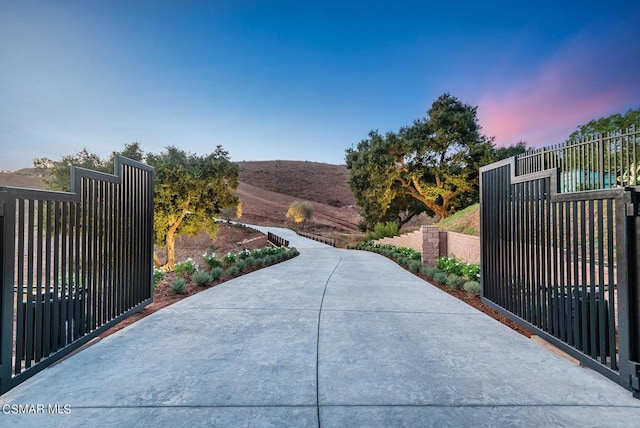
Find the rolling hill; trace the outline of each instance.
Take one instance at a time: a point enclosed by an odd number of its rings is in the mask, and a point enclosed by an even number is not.
[[[306,200],[312,202],[315,208],[315,216],[307,226],[319,231],[335,230],[347,232],[357,230],[357,224],[360,218],[353,195],[348,185],[348,171],[345,166],[301,161],[277,161],[266,161],[239,162],[240,172],[238,194],[242,202],[243,217],[242,221],[262,225],[283,226],[292,225],[284,218],[289,206],[294,200]],[[8,173],[0,173],[0,186],[24,187],[41,189],[45,186],[43,170],[28,168]]]
[[[243,219],[250,223],[280,226],[289,225],[284,216],[290,204],[296,200],[306,200],[312,202],[315,208],[315,215],[309,226],[322,230],[333,229],[349,231],[356,230],[360,218],[354,197],[348,185],[348,169],[344,166],[312,162],[275,160],[277,161],[266,161],[240,162],[240,184],[238,192],[243,204]]]

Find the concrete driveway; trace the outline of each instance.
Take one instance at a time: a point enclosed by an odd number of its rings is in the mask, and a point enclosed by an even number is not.
[[[633,427],[640,421],[640,401],[632,398],[631,393],[589,369],[580,368],[402,269],[384,257],[371,253],[335,249],[280,229],[262,227],[288,239],[302,254],[287,262],[232,280],[161,310],[42,372],[0,397],[0,427],[98,426],[103,427],[151,427],[248,426],[271,427],[504,426]],[[69,414],[11,414],[11,404],[69,405]]]

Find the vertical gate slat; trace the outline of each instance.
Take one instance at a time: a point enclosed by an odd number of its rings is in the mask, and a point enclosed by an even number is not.
[[[34,241],[35,251],[36,251],[34,288],[35,292],[35,304],[34,311],[35,315],[34,330],[34,361],[39,362],[43,356],[43,351],[42,347],[43,341],[43,308],[44,302],[42,290],[42,268],[43,264],[42,255],[43,248],[42,237],[43,209],[41,200],[34,200],[34,208],[37,212],[35,220],[36,220]]]
[[[16,238],[17,242],[17,251],[16,255],[17,265],[17,275],[15,279],[17,284],[16,299],[16,331],[15,358],[14,373],[18,373],[22,370],[23,362],[25,355],[24,350],[26,345],[25,316],[25,305],[23,305],[24,287],[24,253],[25,249],[24,245],[25,227],[25,201],[19,198],[17,202],[18,210],[18,233]]]
[[[51,288],[51,262],[52,254],[51,250],[52,232],[52,205],[51,201],[46,201],[44,205],[46,217],[44,226],[45,250],[44,261],[45,265],[44,274],[44,287],[45,293],[44,306],[44,310],[43,314],[45,327],[43,333],[43,353],[46,358],[51,352],[51,333],[53,325],[53,296]]]
[[[61,274],[60,265],[61,261],[60,256],[63,251],[62,248],[63,234],[61,240],[61,204],[58,200],[53,203],[54,220],[53,241],[53,250],[52,254],[53,260],[53,284],[52,288],[53,292],[53,315],[52,330],[51,347],[52,352],[56,352],[60,348],[59,339],[61,335],[60,326],[60,320],[62,319],[61,308],[61,295],[59,280]]]
[[[34,244],[33,233],[35,225],[34,216],[35,215],[33,201],[31,200],[26,200],[28,207],[27,236],[27,284],[26,307],[25,315],[26,323],[26,333],[25,368],[30,368],[35,357],[34,352],[34,313],[35,310],[32,297],[34,293],[33,287],[34,281],[34,269],[33,269],[35,245]]]
[[[580,244],[580,270],[581,278],[579,282],[579,301],[581,308],[581,319],[580,323],[581,331],[580,335],[581,339],[581,348],[585,353],[589,353],[589,322],[588,317],[589,309],[587,305],[589,296],[588,297],[587,261],[587,256],[588,258],[586,247],[587,236],[586,207],[586,201],[579,201],[580,213],[580,235],[581,239]]]
[[[599,342],[597,336],[599,328],[598,323],[599,319],[596,315],[597,307],[599,303],[598,297],[595,290],[596,283],[595,270],[596,265],[595,252],[595,223],[594,200],[588,200],[588,225],[589,237],[588,241],[589,255],[589,289],[587,295],[590,296],[589,308],[590,314],[590,324],[589,328],[591,349],[590,351],[592,358],[597,359]]]
[[[578,231],[579,229],[579,218],[578,203],[574,200],[571,204],[571,211],[573,218],[577,220],[573,223],[572,232],[572,246],[573,250],[572,259],[573,275],[571,279],[572,304],[569,310],[570,310],[569,320],[570,320],[573,339],[573,345],[580,350],[582,345],[580,331],[579,327],[581,319],[578,311],[580,307],[579,296],[579,246],[580,244]],[[569,216],[566,221],[570,222]],[[568,227],[571,226],[568,222]]]
[[[607,200],[607,211],[608,215],[607,230],[608,236],[607,245],[608,263],[609,267],[608,274],[609,291],[608,295],[610,304],[613,310],[609,310],[609,332],[610,342],[609,351],[611,358],[610,366],[614,371],[619,369],[617,360],[616,343],[617,345],[615,326],[616,328],[615,317],[619,307],[615,303],[615,290],[617,286],[616,278],[617,276],[617,266],[614,249],[617,236],[614,227],[614,219],[617,217],[614,212],[614,205],[612,200]],[[616,266],[615,275],[613,266]]]
[[[606,324],[608,320],[607,311],[607,304],[605,301],[605,278],[604,274],[605,269],[604,238],[604,207],[603,200],[599,199],[596,206],[597,214],[597,234],[598,272],[598,321],[599,353],[601,364],[606,364],[606,357],[608,350],[606,345],[607,337]],[[614,267],[610,266],[611,270]]]

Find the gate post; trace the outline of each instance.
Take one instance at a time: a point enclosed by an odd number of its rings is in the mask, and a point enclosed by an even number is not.
[[[628,313],[628,329],[630,354],[629,357],[631,368],[631,385],[634,397],[640,398],[640,193],[633,190],[631,192],[631,201],[626,203],[628,255],[627,261],[628,265],[628,291],[629,303],[627,307]]]
[[[2,189],[0,193],[0,395],[10,389],[12,376],[13,334],[14,290],[15,218],[15,202],[8,201],[6,190]]]

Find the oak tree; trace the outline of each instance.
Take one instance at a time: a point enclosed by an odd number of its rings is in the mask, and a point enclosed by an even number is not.
[[[155,168],[154,193],[154,228],[156,244],[166,246],[167,259],[163,263],[154,253],[154,263],[166,270],[173,269],[175,262],[175,237],[182,233],[195,236],[202,229],[214,239],[218,228],[215,218],[225,209],[236,209],[239,202],[236,192],[238,185],[239,167],[230,161],[228,154],[220,145],[212,154],[200,156],[188,153],[175,147],[167,147],[165,151],[159,154],[147,154],[147,163]]]
[[[468,202],[477,199],[479,183],[478,167],[490,162],[494,154],[492,140],[482,134],[477,115],[477,108],[464,103],[449,94],[443,94],[432,105],[425,118],[415,121],[411,126],[402,128],[398,133],[390,132],[383,137],[375,131],[369,134],[369,139],[361,142],[356,149],[347,150],[347,166],[350,170],[350,185],[359,203],[364,202],[364,210],[367,206],[374,207],[382,217],[390,210],[394,213],[409,209],[416,210],[415,205],[410,205],[409,200],[417,201],[424,210],[444,218],[451,214],[463,201]]]

